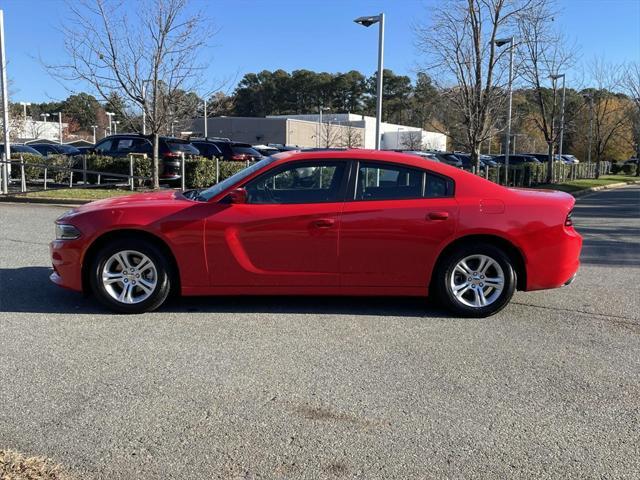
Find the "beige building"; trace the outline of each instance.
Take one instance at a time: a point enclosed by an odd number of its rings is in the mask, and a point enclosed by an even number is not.
[[[229,138],[235,141],[253,144],[267,144],[271,143],[303,147],[340,147],[363,148],[365,140],[364,128],[342,123],[327,121],[320,124],[316,121],[279,117],[269,117],[265,118],[253,117],[216,117],[207,119],[207,136],[212,137],[220,137]],[[203,118],[193,119],[192,128],[194,135],[204,135],[204,125]]]

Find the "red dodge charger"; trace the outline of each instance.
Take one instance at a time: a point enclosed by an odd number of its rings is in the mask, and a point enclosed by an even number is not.
[[[104,305],[118,312],[135,313],[156,310],[173,290],[185,295],[350,295],[435,296],[457,315],[480,317],[496,313],[507,304],[517,288],[526,291],[559,287],[570,283],[577,272],[582,241],[572,224],[573,197],[563,192],[506,188],[450,166],[399,153],[362,150],[282,153],[266,158],[206,190],[166,191],[101,200],[72,210],[56,220],[56,239],[50,245],[53,266],[52,281],[63,287],[94,294]]]

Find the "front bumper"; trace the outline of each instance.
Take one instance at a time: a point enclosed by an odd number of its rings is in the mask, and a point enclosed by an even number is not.
[[[53,272],[50,276],[50,280],[57,285],[66,288],[76,291],[82,292],[82,251],[80,247],[80,242],[73,240],[55,240],[50,243],[50,252]]]

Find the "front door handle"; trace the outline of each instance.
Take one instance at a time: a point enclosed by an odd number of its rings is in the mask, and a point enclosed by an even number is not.
[[[445,211],[436,211],[432,212],[428,212],[427,219],[432,220],[444,220],[448,219],[449,215],[449,213]]]
[[[318,219],[312,222],[312,225],[317,228],[329,228],[335,225],[335,219],[331,218],[321,218],[323,219]]]

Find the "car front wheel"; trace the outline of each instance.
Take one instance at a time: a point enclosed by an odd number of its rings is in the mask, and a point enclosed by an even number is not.
[[[169,266],[163,257],[162,252],[151,243],[143,240],[134,239],[128,240],[122,239],[102,248],[93,259],[90,278],[92,290],[99,301],[112,310],[121,313],[141,313],[155,310],[165,301],[170,291],[170,283]]]
[[[478,244],[474,245],[463,245],[452,252],[442,261],[434,279],[436,283],[435,288],[437,295],[447,308],[456,314],[468,317],[485,317],[495,314],[507,305],[515,291],[516,281],[516,275],[510,258],[499,248],[490,244]]]

